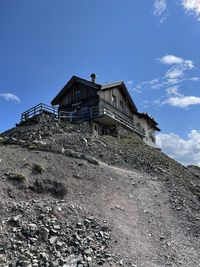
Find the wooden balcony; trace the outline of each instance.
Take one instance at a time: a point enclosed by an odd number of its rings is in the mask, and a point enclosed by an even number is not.
[[[122,112],[105,101],[101,100],[99,105],[91,108],[85,108],[85,110],[81,112],[72,112],[60,111],[56,108],[43,104],[42,103],[22,113],[21,118],[21,122],[24,122],[34,117],[44,113],[48,114],[55,118],[55,119],[60,120],[72,122],[92,120],[99,122],[106,125],[115,125],[119,124],[130,130],[135,132],[144,137],[145,136],[145,132],[144,128],[139,125],[135,124],[133,120]]]
[[[55,118],[58,118],[58,109],[51,106],[46,105],[46,104],[41,103],[37,105],[32,108],[29,109],[21,114],[21,122],[24,122],[32,118],[44,113],[49,114]]]
[[[145,136],[145,132],[144,128],[139,125],[135,124],[133,120],[129,117],[116,108],[112,106],[108,103],[104,101],[101,101],[99,105],[99,107],[93,108],[92,108],[91,112],[92,112],[91,116],[98,121],[103,123],[104,124],[113,125],[120,124],[124,126],[126,128],[135,132],[144,137]]]

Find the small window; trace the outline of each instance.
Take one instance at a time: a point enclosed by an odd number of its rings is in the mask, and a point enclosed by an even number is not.
[[[116,96],[114,95],[112,95],[112,101],[115,105],[116,103]]]
[[[79,101],[81,97],[81,91],[78,89],[76,89],[75,92],[75,102]]]
[[[151,141],[155,143],[156,141],[155,136],[155,132],[151,132],[153,131],[149,132],[149,137],[151,140]]]

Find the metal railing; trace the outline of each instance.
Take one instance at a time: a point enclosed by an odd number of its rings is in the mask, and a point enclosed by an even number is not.
[[[34,117],[43,113],[50,114],[54,117],[57,118],[58,118],[58,109],[56,108],[54,108],[45,104],[41,103],[37,105],[22,113],[21,116],[21,121],[23,122],[28,120]]]

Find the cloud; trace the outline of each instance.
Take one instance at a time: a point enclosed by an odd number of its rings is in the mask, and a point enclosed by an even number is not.
[[[167,91],[167,94],[171,96],[171,95],[180,96],[182,95],[178,92],[178,86],[173,86],[175,87],[167,88],[166,93]]]
[[[178,78],[183,76],[184,72],[183,68],[179,66],[174,66],[176,67],[173,67],[167,71],[165,77],[171,79]]]
[[[156,0],[154,1],[153,10],[153,14],[154,16],[158,16],[162,15],[165,10],[166,10],[167,6],[167,1],[165,0]]]
[[[198,20],[200,20],[200,0],[182,0],[182,5],[184,9],[188,12],[195,14]]]
[[[0,97],[4,98],[6,101],[14,101],[20,103],[21,101],[18,96],[15,95],[10,93],[0,93]]]
[[[197,77],[193,77],[189,79],[192,81],[199,81],[200,79]]]
[[[173,55],[166,55],[161,58],[159,58],[159,61],[164,64],[180,64],[184,62],[184,59]]]
[[[160,24],[161,24],[167,19],[168,15],[166,12],[167,8],[167,0],[154,0],[153,9],[153,15],[157,17],[160,17]]]
[[[191,60],[185,60],[184,58],[178,57],[174,55],[166,55],[158,59],[162,64],[169,65],[173,65],[166,73],[165,77],[171,79],[173,79],[178,78],[183,76],[185,71],[188,70],[192,70],[190,69],[194,68],[194,62]]]
[[[190,14],[194,14],[198,21],[199,20],[200,22],[200,0],[179,0],[180,4],[184,9],[186,12]],[[160,22],[161,24],[166,20],[169,15],[166,11],[167,9],[167,0],[154,0],[153,9],[153,15],[157,17],[161,17]]]
[[[180,78],[184,76],[184,75],[187,70],[192,70],[190,69],[194,68],[194,64],[193,61],[189,60],[185,60],[185,61],[182,62],[184,63],[178,64],[172,67],[166,72],[165,77],[170,79],[169,82],[172,79]]]
[[[184,81],[186,79],[184,78],[181,79],[180,77],[178,78],[168,78],[167,80],[167,84],[165,84],[170,86],[173,85],[177,85]]]
[[[168,54],[158,59],[160,63],[168,66],[172,65],[165,73],[162,77],[157,78],[147,81],[142,82],[132,89],[134,91],[140,93],[146,90],[157,90],[164,89],[168,96],[163,97],[163,94],[161,98],[156,97],[156,101],[150,101],[154,104],[169,104],[173,106],[185,107],[191,105],[196,104],[195,101],[198,102],[198,98],[191,96],[187,97],[179,93],[178,90],[184,83],[189,82],[196,82],[200,81],[199,77],[188,77],[188,72],[194,68],[194,62],[189,59],[185,59],[172,54]],[[178,94],[172,94],[171,88],[176,88]],[[178,96],[180,98],[174,98]],[[185,101],[189,99],[191,101]],[[171,92],[171,96],[170,93],[168,93]]]
[[[194,96],[186,96],[179,94],[176,95],[178,96],[174,96],[170,97],[164,101],[163,100],[163,104],[168,104],[174,107],[186,108],[187,107],[194,105],[200,105],[200,97]]]
[[[166,134],[162,133],[159,133],[156,138],[157,142],[157,145],[167,154],[184,165],[188,165],[191,164],[200,166],[200,131],[195,130],[191,130],[188,135],[186,139],[184,139],[177,135],[173,133]]]
[[[130,80],[126,82],[126,84],[131,85],[134,83],[132,82],[134,81]]]
[[[187,89],[192,87],[193,82],[199,82],[200,80],[198,77],[193,76],[189,77],[188,73],[194,68],[194,63],[192,60],[186,59],[169,54],[162,57],[158,59],[163,65],[170,66],[167,70],[162,77],[157,78],[147,81],[142,82],[132,89],[134,91],[138,93],[144,93],[151,90],[151,94],[146,95],[150,98],[145,100],[145,106],[149,105],[153,105],[159,107],[164,105],[168,105],[172,107],[182,108],[186,108],[192,106],[200,104],[200,97],[196,96],[192,93],[186,95],[181,92],[181,88],[187,86]]]
[[[159,79],[152,79],[154,80],[146,81],[145,81],[139,84],[131,90],[138,92],[139,93],[143,92],[142,91],[142,89],[150,88],[153,89],[159,89],[163,86],[162,85]]]
[[[171,64],[176,65],[185,64],[183,65],[189,69],[192,69],[194,66],[194,64],[192,60],[187,60],[181,57],[178,57],[174,55],[170,54],[166,55],[158,59],[162,64],[173,65]]]
[[[185,60],[184,64],[186,68],[190,69],[194,68],[194,62],[191,60]]]

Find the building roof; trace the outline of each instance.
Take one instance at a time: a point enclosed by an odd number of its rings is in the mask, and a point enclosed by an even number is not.
[[[57,105],[61,99],[66,93],[73,82],[75,82],[75,81],[86,85],[87,86],[94,88],[97,90],[108,90],[115,87],[120,87],[123,91],[127,97],[131,106],[136,113],[137,109],[137,108],[130,95],[126,86],[123,81],[118,81],[113,83],[103,84],[104,85],[97,84],[87,80],[81,78],[76,76],[72,76],[72,77],[51,102],[52,105]]]
[[[101,90],[109,90],[109,89],[117,87],[122,89],[123,93],[125,93],[126,96],[129,101],[130,104],[134,111],[135,112],[137,112],[137,108],[134,102],[133,101],[132,97],[131,97],[129,92],[124,82],[122,81],[118,81],[116,82],[105,84],[101,86]]]
[[[132,107],[133,111],[138,117],[146,119],[150,123],[151,123],[154,128],[158,131],[160,131],[161,130],[157,127],[158,123],[151,117],[146,113],[139,113],[137,110],[137,108],[124,82],[122,81],[118,81],[101,85],[81,78],[76,76],[72,76],[72,77],[51,102],[52,105],[58,105],[63,96],[65,95],[72,83],[77,82],[93,88],[97,90],[109,90],[116,87],[121,89],[122,91],[126,96],[129,102],[131,107]]]
[[[101,85],[101,89],[104,90],[115,87],[121,86],[124,82],[122,81],[115,81],[117,82],[109,83],[108,83]]]
[[[78,82],[86,85],[87,86],[94,88],[98,90],[100,89],[101,85],[97,84],[87,80],[81,78],[76,76],[72,76],[72,77],[67,83],[61,90],[57,95],[51,102],[52,105],[58,105],[60,100],[61,100],[61,99],[65,94],[66,93],[73,82]]]
[[[157,127],[158,123],[153,119],[155,118],[150,117],[148,113],[141,113],[137,112],[136,114],[138,117],[146,119],[147,121],[151,123],[154,128],[158,131],[159,131],[161,130]]]

